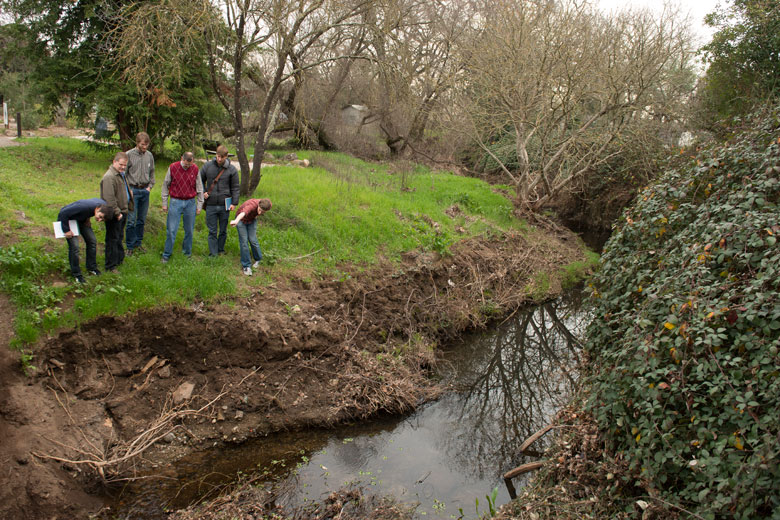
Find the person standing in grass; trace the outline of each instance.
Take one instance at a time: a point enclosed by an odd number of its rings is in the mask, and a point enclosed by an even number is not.
[[[105,220],[114,218],[114,208],[107,205],[105,200],[97,198],[79,200],[67,205],[60,210],[57,219],[60,223],[68,244],[68,256],[72,276],[80,284],[86,283],[80,270],[79,245],[79,240],[70,227],[69,220],[75,220],[78,227],[77,231],[84,240],[86,248],[86,268],[89,273],[96,276],[101,274],[97,267],[96,254],[97,242],[90,220],[93,215],[98,223]]]
[[[145,222],[149,206],[150,193],[155,183],[155,166],[153,154],[148,150],[150,143],[149,134],[140,131],[136,136],[136,147],[128,151],[127,180],[132,191],[134,203],[134,209],[129,212],[126,227],[126,236],[127,256],[132,255],[134,251],[145,252],[142,246]]]
[[[223,145],[219,145],[216,150],[216,158],[204,164],[200,170],[200,177],[205,189],[204,196],[205,200],[206,222],[208,230],[208,244],[210,256],[216,256],[224,253],[229,218],[230,212],[234,210],[239,201],[240,189],[239,175],[236,167],[232,165],[228,157],[228,149]],[[225,207],[225,201],[229,196],[232,200],[228,208]]]
[[[239,235],[240,257],[243,273],[249,277],[253,274],[252,268],[259,267],[262,254],[257,237],[257,217],[271,209],[272,205],[270,199],[249,199],[238,208],[236,218],[230,222],[231,226],[236,227]],[[254,265],[250,262],[254,258]]]
[[[185,152],[179,161],[172,163],[169,167],[161,189],[162,203],[162,211],[167,214],[167,232],[162,262],[167,263],[172,253],[175,240],[180,220],[183,221],[185,235],[182,247],[183,254],[187,257],[191,257],[195,219],[200,212],[204,202],[203,187],[198,167],[193,164],[194,156],[192,152]],[[170,196],[170,209],[167,205]]]
[[[100,196],[110,206],[114,208],[114,218],[105,220],[106,229],[105,246],[105,271],[113,272],[124,260],[125,254],[123,246],[124,228],[128,214],[134,208],[132,195],[124,173],[128,162],[127,153],[119,151],[115,156],[112,164],[102,178],[100,186]]]

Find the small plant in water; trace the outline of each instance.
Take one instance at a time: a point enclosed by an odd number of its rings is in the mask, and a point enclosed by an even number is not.
[[[498,487],[495,487],[489,496],[485,495],[488,502],[489,511],[491,517],[495,516],[497,512],[496,507],[496,502],[498,491]]]
[[[495,516],[497,512],[496,507],[496,503],[498,492],[498,487],[495,487],[492,491],[490,495],[485,496],[488,506],[488,513],[482,514],[480,514],[479,507],[479,499],[475,498],[476,513],[480,518],[484,518],[486,514],[488,515],[488,518]]]

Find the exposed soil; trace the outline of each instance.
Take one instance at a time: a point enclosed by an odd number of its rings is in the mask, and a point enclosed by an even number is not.
[[[13,308],[5,295],[0,294],[0,313],[4,318],[0,323],[0,440],[0,465],[2,472],[0,479],[0,518],[77,518],[83,511],[94,510],[102,505],[100,501],[88,495],[75,475],[57,464],[45,464],[30,453],[50,449],[52,442],[45,438],[65,440],[74,438],[73,428],[67,421],[63,421],[61,411],[51,393],[43,385],[35,384],[22,373],[18,353],[7,348],[13,333]],[[98,406],[91,403],[79,403],[78,415],[88,417],[96,413]]]
[[[51,126],[49,127],[43,127],[33,130],[22,130],[22,137],[76,137],[83,136],[92,131],[82,128],[71,128],[63,126]],[[9,129],[0,128],[0,146],[11,146],[25,144],[14,141],[18,134],[15,120],[11,117],[9,125]]]
[[[556,270],[582,257],[577,238],[554,225],[529,242],[518,234],[490,242],[473,240],[458,246],[451,256],[440,258],[434,254],[408,254],[401,266],[383,265],[341,281],[282,280],[232,307],[227,305],[160,308],[131,315],[101,318],[42,342],[36,350],[37,375],[26,379],[9,349],[1,348],[0,454],[4,470],[1,480],[0,518],[80,518],[101,509],[101,502],[88,493],[97,491],[96,483],[127,477],[174,460],[190,451],[282,430],[329,425],[382,412],[405,412],[438,395],[439,390],[425,375],[434,361],[434,344],[445,335],[455,335],[512,311],[529,300],[529,292],[548,296],[558,292]],[[12,335],[10,319],[0,329],[4,345]],[[0,300],[4,317],[12,315],[8,301]],[[534,281],[545,278],[552,284],[537,287]]]

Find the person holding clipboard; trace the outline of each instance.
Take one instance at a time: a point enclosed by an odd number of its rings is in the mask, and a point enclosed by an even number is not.
[[[227,227],[230,213],[238,205],[240,192],[240,182],[237,168],[229,161],[227,148],[223,145],[219,145],[216,150],[216,157],[203,165],[199,171],[204,188],[204,194],[206,214],[206,223],[208,230],[208,244],[210,257],[224,254],[227,235]]]
[[[97,241],[89,219],[94,216],[96,221],[101,222],[105,220],[114,218],[114,209],[108,205],[104,199],[96,198],[79,200],[65,206],[59,212],[57,222],[54,222],[55,236],[66,238],[68,245],[68,255],[71,273],[75,280],[81,284],[86,283],[80,270],[79,245],[78,235],[81,235],[84,240],[86,248],[86,267],[88,272],[93,275],[100,275],[97,265],[96,254]]]

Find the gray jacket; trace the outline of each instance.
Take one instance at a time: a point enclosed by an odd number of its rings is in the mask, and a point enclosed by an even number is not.
[[[137,148],[133,148],[127,151],[128,158],[128,162],[126,170],[126,177],[129,185],[134,186],[147,187],[152,188],[155,183],[155,164],[153,154],[147,150],[145,153],[141,154]]]
[[[224,202],[227,197],[232,197],[232,204],[237,207],[239,202],[240,188],[240,181],[238,172],[235,166],[233,166],[228,157],[220,167],[214,158],[203,165],[200,170],[200,175],[203,185],[204,193],[210,190],[209,196],[205,201],[206,206],[220,205],[224,207]],[[226,168],[220,177],[218,182],[213,183],[222,168]]]

